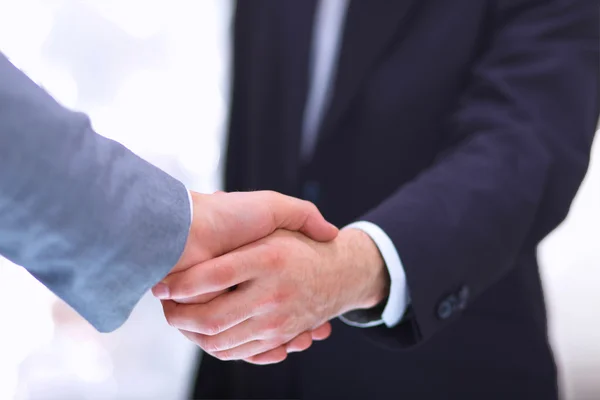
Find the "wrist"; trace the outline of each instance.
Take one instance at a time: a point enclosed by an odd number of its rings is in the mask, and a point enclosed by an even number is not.
[[[207,250],[199,246],[199,236],[211,237],[203,234],[207,230],[205,219],[201,218],[199,214],[199,210],[204,208],[204,216],[208,215],[206,212],[206,208],[200,205],[207,202],[207,195],[194,192],[190,192],[190,201],[192,201],[193,207],[191,207],[192,212],[190,225],[188,235],[185,246],[178,261],[169,274],[183,271],[193,266],[210,258],[210,254],[208,254]]]
[[[345,255],[343,258],[344,267],[357,272],[356,278],[350,288],[350,290],[353,295],[351,309],[369,309],[375,307],[386,299],[389,295],[390,281],[390,277],[386,266],[382,256],[377,246],[368,234],[359,229],[350,228],[340,232],[340,239],[344,241]]]

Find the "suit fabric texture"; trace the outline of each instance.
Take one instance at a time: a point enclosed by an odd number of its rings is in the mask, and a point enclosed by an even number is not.
[[[255,0],[238,2],[234,22],[233,82],[226,173],[226,190],[272,189],[313,201],[330,221],[340,226],[362,219],[377,224],[391,237],[403,261],[411,298],[410,309],[398,327],[353,328],[334,320],[332,337],[302,353],[290,355],[284,363],[264,367],[203,357],[193,398],[412,399],[557,399],[557,371],[547,336],[547,319],[536,254],[537,244],[565,218],[586,171],[598,117],[599,25],[597,0],[488,0],[484,1],[400,0],[353,0],[349,7],[331,103],[325,114],[312,161],[301,163],[299,145],[306,94],[314,1]]]
[[[172,269],[182,254],[188,235],[191,217],[187,190],[182,183],[137,156],[121,145],[94,132],[86,116],[63,107],[0,54],[0,254],[15,263],[20,265],[88,320],[97,329],[104,332],[115,330],[125,321],[140,298]]]

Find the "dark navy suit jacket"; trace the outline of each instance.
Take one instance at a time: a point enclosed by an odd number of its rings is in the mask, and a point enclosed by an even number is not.
[[[402,259],[412,300],[404,322],[392,330],[385,327],[361,329],[335,323],[332,338],[278,365],[266,367],[221,362],[206,356],[201,365],[195,398],[289,398],[326,399],[557,398],[556,368],[547,338],[546,314],[536,255],[537,244],[564,219],[587,169],[590,149],[599,114],[599,4],[597,0],[355,0],[350,3],[332,101],[324,120],[313,160],[309,165],[301,165],[299,145],[307,89],[314,0],[239,0],[235,17],[234,74],[226,173],[227,190],[271,189],[313,200],[329,220],[341,226],[356,220],[373,221],[391,237]]]

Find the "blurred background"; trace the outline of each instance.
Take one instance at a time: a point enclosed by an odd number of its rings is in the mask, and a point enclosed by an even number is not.
[[[67,107],[87,112],[97,132],[121,142],[138,154],[184,182],[192,190],[208,193],[220,188],[221,167],[228,88],[229,27],[231,22],[232,0],[0,0],[0,51]],[[0,258],[0,399],[185,399],[198,355],[193,346],[165,323],[159,303],[150,296],[143,298],[128,322],[118,332],[103,335],[98,333],[22,269]],[[597,139],[589,172],[567,221],[542,244],[540,255],[550,321],[550,334],[559,367],[563,389],[567,399],[600,398],[600,197],[600,143]]]

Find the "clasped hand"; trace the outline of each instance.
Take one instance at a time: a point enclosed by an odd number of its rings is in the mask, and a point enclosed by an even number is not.
[[[373,307],[387,296],[388,275],[377,248],[367,235],[360,231],[351,229],[340,232],[327,223],[312,204],[271,192],[220,193],[206,197],[194,197],[194,219],[204,212],[212,215],[208,221],[190,232],[191,239],[203,244],[189,260],[182,263],[152,291],[161,299],[167,321],[208,353],[222,360],[242,360],[258,364],[268,364],[283,361],[289,352],[306,350],[314,340],[326,339],[331,333],[329,320],[348,311]],[[182,259],[189,258],[185,251]]]

